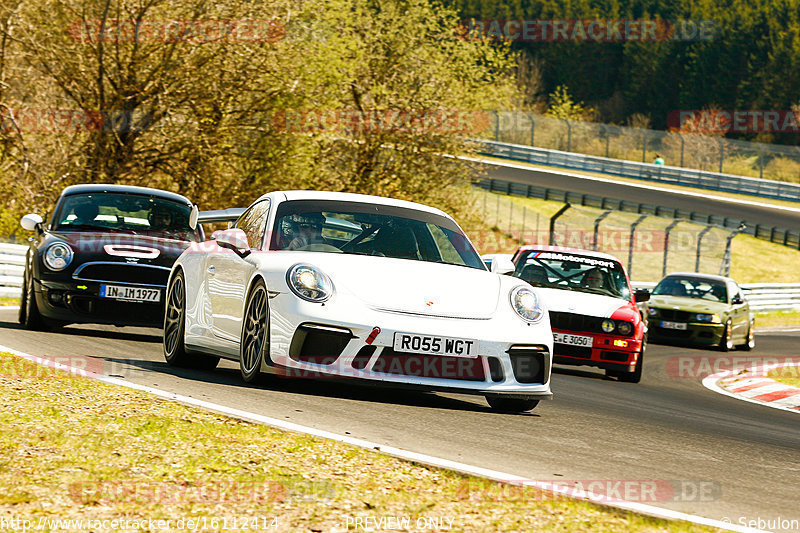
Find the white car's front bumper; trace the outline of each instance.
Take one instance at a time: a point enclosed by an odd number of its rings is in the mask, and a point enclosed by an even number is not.
[[[451,390],[468,393],[501,395],[520,398],[547,399],[551,397],[550,378],[553,339],[546,311],[540,322],[530,324],[517,317],[510,308],[502,310],[489,319],[450,318],[377,310],[353,302],[323,305],[302,301],[291,294],[282,293],[270,300],[270,361],[264,364],[263,371],[291,376],[358,378],[397,385],[407,385],[436,390]],[[471,358],[394,352],[394,336],[397,332],[474,340],[478,342],[477,357]],[[381,330],[370,344],[367,340],[377,326]]]

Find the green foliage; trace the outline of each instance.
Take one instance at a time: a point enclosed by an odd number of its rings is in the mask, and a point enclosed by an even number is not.
[[[555,90],[550,96],[550,105],[546,114],[550,117],[574,120],[589,120],[594,113],[594,110],[585,106],[584,102],[575,102],[570,94],[566,86],[560,85]]]

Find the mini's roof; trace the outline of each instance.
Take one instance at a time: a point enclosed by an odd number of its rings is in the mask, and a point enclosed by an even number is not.
[[[353,193],[323,191],[307,190],[290,190],[288,191],[277,191],[263,195],[262,198],[268,196],[272,197],[282,195],[286,201],[299,200],[334,200],[350,202],[357,202],[379,204],[412,209],[428,212],[447,217],[452,218],[441,210],[422,204],[398,199]]]
[[[116,193],[146,195],[153,196],[191,205],[191,201],[187,198],[179,194],[163,190],[145,187],[111,184],[80,184],[66,187],[62,192],[62,196],[77,194],[99,193],[103,192]]]
[[[547,252],[571,253],[601,259],[605,259],[620,262],[618,258],[612,255],[602,252],[583,249],[557,246],[543,245],[522,245],[514,255],[518,255],[520,252],[533,250]]]

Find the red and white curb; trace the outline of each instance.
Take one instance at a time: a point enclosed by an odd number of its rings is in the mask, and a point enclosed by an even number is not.
[[[531,480],[517,475],[484,468],[424,454],[297,424],[154,388],[128,382],[123,379],[116,378],[62,364],[47,358],[36,356],[0,345],[0,352],[10,353],[38,364],[110,384],[117,385],[147,393],[159,397],[255,423],[259,423],[275,428],[324,438],[379,452],[402,459],[513,485],[536,488],[557,496],[562,496],[669,520],[679,520],[726,530],[744,533],[761,533],[765,530],[732,523],[727,518],[720,520],[694,515],[646,504],[585,492],[576,493],[569,487],[564,487],[555,482]]]
[[[770,371],[779,368],[791,368],[795,370],[794,375],[800,374],[800,366],[789,363],[780,363],[770,365],[758,366],[740,370],[728,370],[711,375],[703,379],[702,384],[707,388],[713,391],[742,400],[796,413],[800,413],[800,388],[781,383],[773,379],[766,377]]]

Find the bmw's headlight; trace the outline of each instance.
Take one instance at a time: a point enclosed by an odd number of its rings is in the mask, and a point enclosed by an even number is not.
[[[696,320],[699,322],[705,322],[716,323],[718,324],[722,322],[721,317],[717,314],[704,314],[700,313],[695,315]]]
[[[535,322],[541,319],[543,313],[535,292],[525,287],[521,286],[512,290],[510,294],[511,305],[517,314],[526,321]]]
[[[653,308],[648,308],[648,312],[649,316],[656,316],[658,313],[657,309]]]
[[[44,263],[50,270],[59,271],[65,269],[72,262],[73,256],[73,251],[70,246],[62,242],[57,242],[49,246],[44,256]]]
[[[333,292],[333,285],[329,278],[322,272],[313,266],[304,264],[296,264],[287,273],[287,282],[290,288],[296,295],[305,300],[313,302],[323,302],[329,299]]]
[[[623,321],[617,321],[617,332],[621,335],[625,336],[630,335],[633,330],[633,325],[631,322]]]
[[[616,325],[615,325],[614,321],[609,319],[606,319],[602,321],[601,326],[602,330],[606,333],[612,333],[614,330]]]

